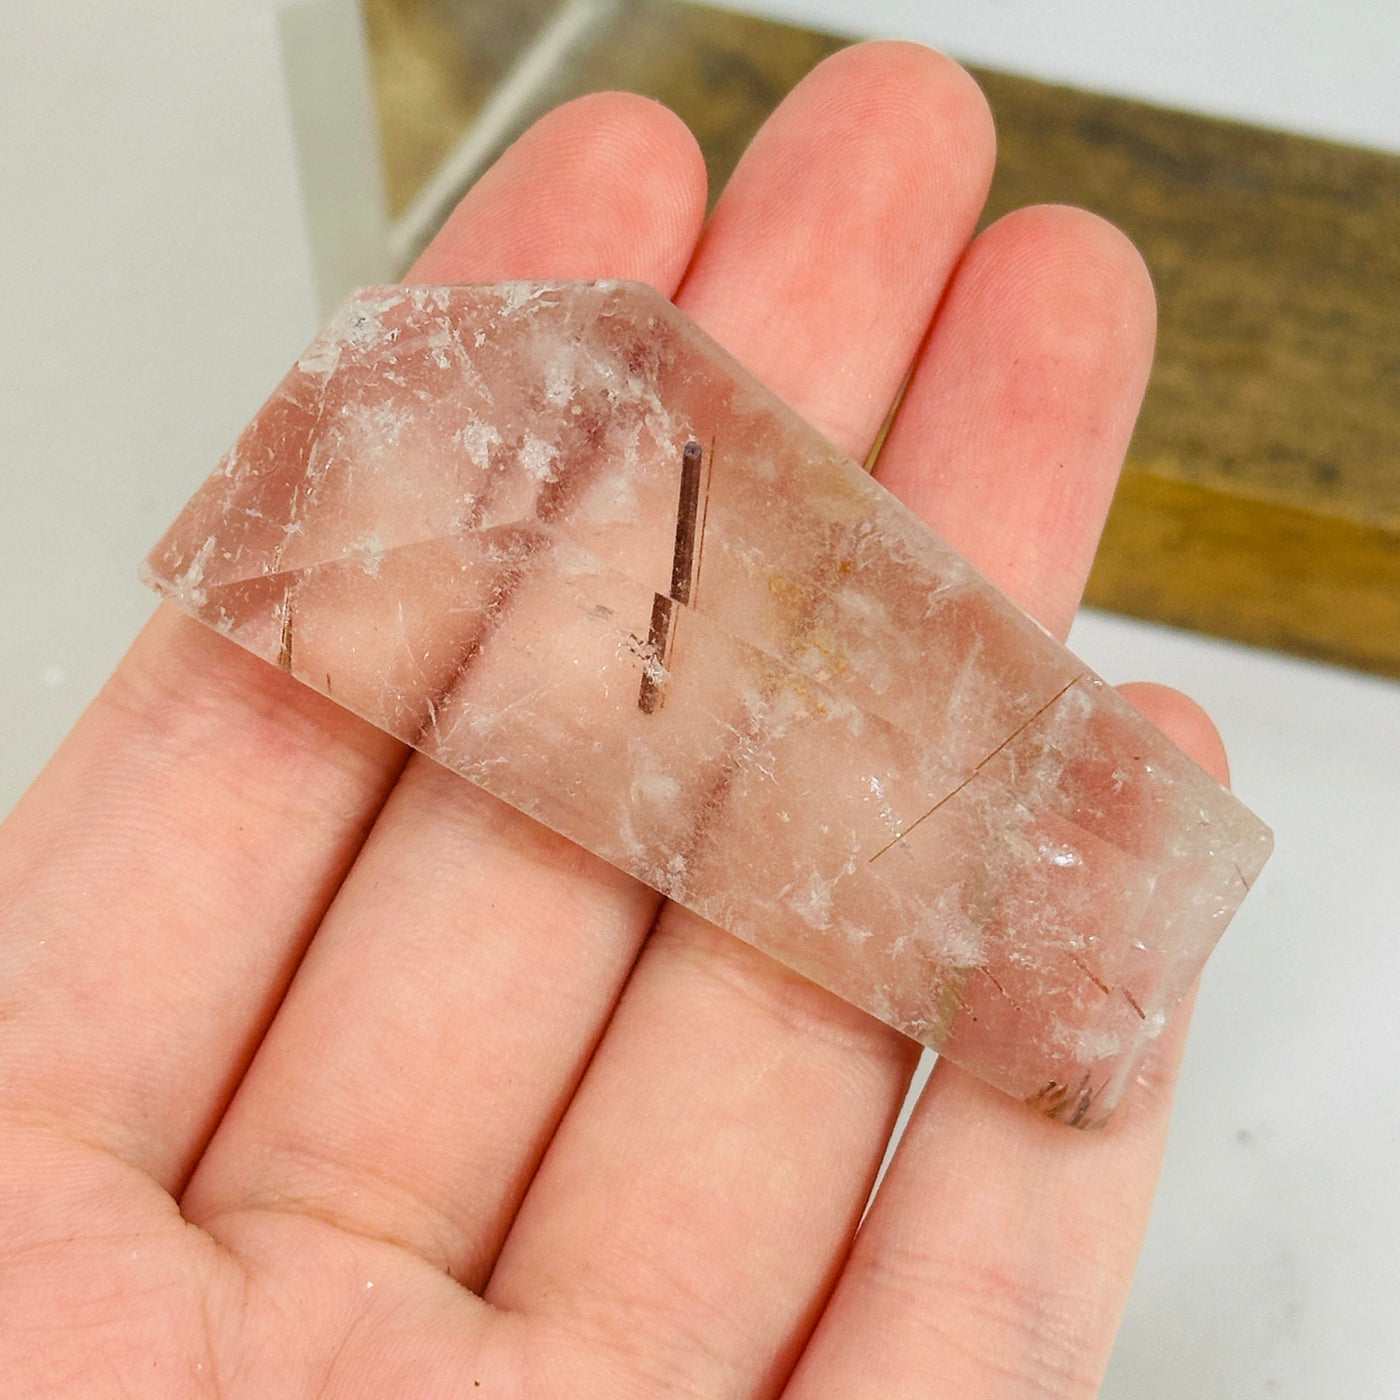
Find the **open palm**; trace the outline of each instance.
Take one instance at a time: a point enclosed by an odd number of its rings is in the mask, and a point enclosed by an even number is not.
[[[183,617],[163,608],[0,835],[0,1387],[5,1396],[528,1397],[535,1399],[1091,1396],[1106,1364],[1165,1137],[1174,1036],[1116,1122],[1094,1137],[1047,1123],[945,1064],[937,1067],[869,1215],[861,1214],[917,1057],[911,1043],[509,809]],[[704,169],[690,136],[664,109],[621,94],[582,99],[541,120],[471,192],[413,272],[420,281],[617,277],[653,282],[838,445],[862,457],[913,370],[880,464],[881,479],[1048,627],[1063,635],[1076,604],[1148,370],[1154,315],[1146,273],[1126,240],[1096,219],[1064,208],[1025,210],[972,237],[994,160],[992,127],[977,88],[955,65],[909,45],[847,49],[813,72],[760,132],[702,233]],[[1145,689],[1133,697],[1219,774],[1224,763],[1210,727],[1185,700]]]

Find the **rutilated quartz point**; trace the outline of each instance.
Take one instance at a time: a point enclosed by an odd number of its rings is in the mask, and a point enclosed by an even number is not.
[[[355,293],[295,366],[148,558],[146,580],[183,610],[571,839],[1044,1113],[1087,1127],[1110,1112],[1268,856],[1272,836],[1259,820],[652,288],[602,282],[369,288]]]

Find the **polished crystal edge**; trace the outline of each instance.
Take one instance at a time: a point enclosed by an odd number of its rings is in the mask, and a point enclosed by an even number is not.
[[[353,295],[293,368],[145,562],[144,579],[184,611],[564,835],[1048,1115],[1083,1127],[1101,1123],[1117,1103],[1268,855],[1272,836],[1256,817],[657,292],[635,283],[560,283],[364,288]]]

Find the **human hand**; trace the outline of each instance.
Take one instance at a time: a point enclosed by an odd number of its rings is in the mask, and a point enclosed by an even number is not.
[[[678,908],[548,832],[183,617],[163,608],[0,835],[0,1388],[11,1396],[565,1397],[1086,1396],[1096,1391],[1132,1270],[1163,1145],[1179,1027],[1105,1133],[1085,1136],[1047,1122],[946,1064],[938,1065],[860,1233],[855,1230],[917,1056],[909,1041]],[[1072,617],[1148,370],[1154,312],[1146,272],[1120,234],[1070,209],[1024,210],[971,239],[994,157],[987,110],[966,74],[922,49],[878,43],[837,54],[796,89],[756,139],[702,236],[703,168],[688,133],[655,105],[615,94],[576,102],[544,119],[474,188],[413,272],[420,281],[619,276],[656,284],[810,421],[857,458],[867,452],[911,364],[916,371],[881,458],[880,478],[1047,627],[1063,635]],[[1224,762],[1209,724],[1185,700],[1148,688],[1132,697],[1219,776]]]

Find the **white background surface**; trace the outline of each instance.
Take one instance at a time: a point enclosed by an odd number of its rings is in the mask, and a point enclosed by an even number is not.
[[[127,5],[51,0],[0,8],[0,307],[0,501],[0,812],[15,798],[105,675],[151,606],[132,576],[136,562],[314,329],[316,291],[277,48],[274,0],[151,0]],[[1178,684],[1208,704],[1227,737],[1239,792],[1278,829],[1278,853],[1210,966],[1200,1004],[1159,1205],[1105,1396],[1111,1400],[1400,1397],[1400,902],[1400,686],[1112,618],[1087,616],[1075,630],[1076,649],[1112,681],[1148,676]],[[846,30],[920,37],[977,62],[1400,150],[1400,4],[1237,0],[964,0],[914,6],[870,0],[770,0],[749,7]]]
[[[1400,152],[1400,5],[1393,0],[741,0],[730,7],[850,34],[916,39],[970,62],[1063,83]]]
[[[33,5],[0,1],[0,499],[0,809],[6,811],[106,676],[151,607],[132,570],[316,327],[317,305],[272,0],[148,0],[119,6],[99,0],[59,0]]]

